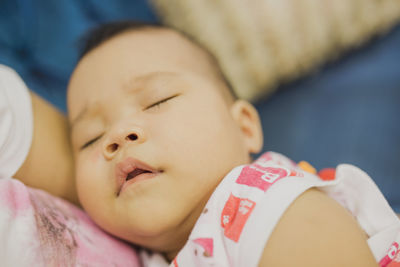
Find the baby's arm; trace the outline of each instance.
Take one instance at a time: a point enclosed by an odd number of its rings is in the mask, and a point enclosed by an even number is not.
[[[367,244],[367,237],[351,214],[335,201],[317,189],[310,189],[304,193],[290,206],[281,219],[271,236],[264,250],[259,266],[358,266],[362,267],[373,266],[378,266],[375,259]]]
[[[56,196],[64,198],[78,205],[78,200],[75,187],[75,183],[73,169],[73,163],[71,147],[69,142],[67,118],[50,104],[35,94],[31,92],[33,115],[33,138],[29,153],[23,164],[14,177],[20,180],[30,187],[39,188],[47,191]]]

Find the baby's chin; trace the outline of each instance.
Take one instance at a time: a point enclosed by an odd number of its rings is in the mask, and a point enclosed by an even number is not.
[[[183,247],[187,240],[190,234],[190,228],[186,232],[181,229],[177,230],[175,226],[170,228],[166,225],[163,227],[158,227],[155,229],[150,229],[147,227],[141,231],[137,230],[133,233],[116,235],[120,238],[130,243],[155,251],[163,253],[169,253],[173,249],[179,250]]]
[[[128,218],[128,217],[111,220],[104,220],[104,218],[98,218],[94,220],[102,228],[113,235],[130,243],[144,247],[153,250],[161,252],[169,252],[171,248],[180,247],[184,245],[189,236],[190,232],[194,225],[194,222],[190,223],[186,219],[187,216],[180,214],[181,216],[175,213],[174,216],[163,216],[152,213],[156,216],[136,217]],[[150,209],[148,214],[151,214]]]

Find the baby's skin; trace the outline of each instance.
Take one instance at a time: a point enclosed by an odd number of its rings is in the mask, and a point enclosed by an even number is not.
[[[173,257],[184,244],[193,226],[214,189],[225,175],[236,166],[250,162],[250,154],[260,151],[262,144],[262,133],[258,115],[253,106],[242,100],[235,101],[224,83],[216,73],[215,63],[207,53],[173,30],[148,29],[123,33],[109,40],[84,56],[73,73],[68,90],[69,119],[71,123],[73,149],[76,162],[77,189],[82,206],[99,225],[116,236],[154,250],[161,251]],[[131,179],[126,179],[136,168],[139,174]]]
[[[238,165],[251,163],[251,153],[258,153],[262,147],[262,132],[259,117],[254,107],[246,101],[235,99],[230,93],[227,85],[221,76],[215,61],[207,52],[179,33],[162,27],[150,27],[138,30],[125,31],[107,40],[89,52],[81,59],[72,75],[68,90],[68,111],[76,169],[76,181],[79,199],[83,207],[99,226],[116,236],[149,249],[163,253],[168,260],[172,261],[184,244],[213,191],[228,172]],[[311,254],[306,251],[313,251],[312,260],[318,267],[330,262],[334,267],[345,261],[350,266],[375,266],[376,262],[368,247],[365,236],[355,220],[338,204],[317,190],[309,190],[295,201],[282,218],[267,244],[260,262],[261,266],[308,266]],[[322,223],[310,223],[310,216],[314,216],[316,211],[324,219]],[[296,251],[296,255],[282,257],[282,253],[288,245]],[[295,233],[308,233],[307,240]],[[319,245],[323,235],[325,246]],[[340,224],[340,234],[335,230]]]

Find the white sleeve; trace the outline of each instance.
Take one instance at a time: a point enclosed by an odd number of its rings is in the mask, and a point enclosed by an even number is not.
[[[28,89],[22,80],[16,72],[10,68],[0,64],[0,178],[10,178],[15,174],[23,163],[28,154],[31,145],[33,132],[33,115],[30,95]]]

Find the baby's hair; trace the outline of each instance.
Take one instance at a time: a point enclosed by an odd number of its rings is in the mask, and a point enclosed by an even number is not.
[[[79,59],[82,59],[85,55],[105,42],[113,37],[114,37],[127,31],[138,30],[149,28],[162,28],[165,27],[157,23],[148,22],[132,21],[116,21],[99,25],[91,29],[84,34],[79,41],[80,47]]]
[[[96,27],[90,30],[82,36],[79,42],[80,53],[79,54],[79,60],[80,60],[91,51],[93,50],[105,42],[118,35],[124,33],[128,31],[143,30],[147,29],[173,29],[169,27],[158,23],[136,21],[130,20],[125,21],[118,21],[106,23]],[[227,88],[229,94],[233,100],[238,99],[230,83],[226,78],[220,67],[218,61],[213,54],[212,54],[203,46],[194,40],[188,35],[178,30],[174,29],[174,30],[179,33],[185,38],[197,46],[204,51],[210,58],[216,71],[218,76]]]

